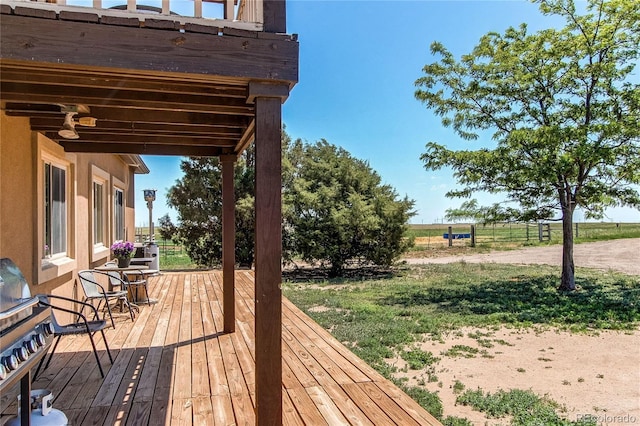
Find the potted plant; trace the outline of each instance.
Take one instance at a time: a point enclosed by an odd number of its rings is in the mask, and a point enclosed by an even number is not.
[[[119,240],[114,242],[111,246],[112,255],[116,259],[118,263],[118,267],[123,268],[128,267],[131,259],[135,253],[135,248],[133,243],[128,241],[123,241]]]

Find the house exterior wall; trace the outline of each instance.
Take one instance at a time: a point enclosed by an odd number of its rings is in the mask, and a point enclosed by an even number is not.
[[[58,144],[39,133],[31,132],[28,118],[7,116],[4,112],[0,112],[0,257],[9,257],[18,265],[30,285],[32,294],[49,293],[79,298],[76,282],[77,271],[104,264],[110,257],[109,247],[115,238],[114,219],[114,187],[124,190],[124,234],[127,239],[132,240],[135,232],[134,193],[134,168],[125,163],[119,155],[109,154],[67,154]],[[48,256],[44,248],[44,161],[58,161],[66,167],[67,195],[67,251],[65,256]],[[101,183],[104,189],[103,200],[104,223],[103,230],[103,244],[95,244],[93,210],[94,196],[93,181]]]

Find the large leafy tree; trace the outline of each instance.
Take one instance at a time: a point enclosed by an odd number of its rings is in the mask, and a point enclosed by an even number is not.
[[[379,176],[366,162],[353,157],[346,151],[322,140],[314,144],[304,144],[299,140],[288,145],[288,155],[294,171],[288,186],[284,192],[288,223],[295,237],[295,248],[305,261],[318,262],[328,267],[331,275],[340,275],[349,261],[388,266],[406,249],[407,242],[403,238],[406,224],[412,215],[413,201],[406,198],[399,200],[394,190],[388,185],[383,185]]]
[[[222,257],[222,189],[221,164],[217,157],[189,157],[181,161],[182,177],[168,190],[167,204],[177,209],[178,223],[173,239],[182,244],[190,258],[197,264],[210,267],[220,265]],[[253,150],[250,146],[236,162],[234,178],[236,205],[236,259],[242,265],[249,266],[253,263],[254,249],[253,181],[254,177]]]
[[[451,197],[470,197],[476,190],[504,194],[518,209],[497,207],[482,210],[502,218],[521,220],[557,218],[558,211],[563,224],[563,248],[561,289],[575,290],[572,223],[575,209],[579,206],[585,210],[587,217],[600,218],[608,206],[623,205],[640,208],[640,196],[637,189],[640,182],[640,88],[638,76],[634,73],[639,57],[640,33],[640,2],[625,0],[587,0],[585,14],[578,13],[572,0],[538,0],[541,13],[563,17],[566,22],[564,28],[543,30],[529,35],[526,25],[507,29],[504,34],[489,33],[482,37],[473,51],[457,60],[442,44],[434,42],[430,51],[440,59],[423,67],[424,76],[417,80],[416,97],[441,117],[444,126],[451,126],[463,139],[477,139],[482,131],[493,131],[496,148],[455,151],[431,141],[422,157],[428,171],[450,166],[460,187],[447,193]]]

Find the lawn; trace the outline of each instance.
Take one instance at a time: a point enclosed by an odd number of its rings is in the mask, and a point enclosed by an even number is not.
[[[283,289],[286,296],[359,356],[387,377],[393,379],[395,371],[387,360],[400,357],[413,367],[434,365],[442,355],[422,352],[416,348],[425,341],[442,339],[444,335],[466,327],[496,328],[504,326],[539,330],[553,328],[585,333],[608,329],[636,330],[640,321],[640,278],[579,268],[575,277],[580,290],[572,293],[561,293],[556,290],[559,280],[559,267],[454,263],[445,265],[428,265],[402,268],[393,273],[369,279],[348,279],[307,282],[292,280],[284,284]],[[534,394],[499,395],[501,403],[515,406],[500,408],[511,413],[515,425],[521,417],[516,410],[522,401],[536,400],[542,405],[533,411],[540,413],[539,424],[572,424],[556,414],[557,405]],[[406,386],[399,384],[434,415],[441,415],[442,407],[437,397],[423,386]],[[475,391],[474,395],[462,392],[460,403],[474,403],[482,409],[481,399],[493,400],[497,396]],[[460,346],[444,356],[476,356],[475,348]],[[463,419],[446,418],[444,424],[470,424]],[[479,335],[476,340],[482,348],[483,335]]]

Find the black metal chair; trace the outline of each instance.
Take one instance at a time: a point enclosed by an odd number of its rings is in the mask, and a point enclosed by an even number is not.
[[[82,309],[89,308],[97,316],[97,310],[91,303],[82,302],[69,298],[53,295],[42,295],[37,295],[40,305],[51,307],[52,311],[51,320],[53,327],[55,341],[44,368],[46,370],[50,363],[59,342],[63,336],[74,335],[87,334],[91,342],[93,350],[102,378],[105,377],[94,340],[93,335],[98,331],[101,333],[110,362],[113,364],[113,359],[109,349],[104,330],[107,325],[106,319],[89,321],[86,316],[79,311],[75,311],[71,309],[52,303],[52,299],[68,302],[72,304],[79,304],[83,305]],[[64,325],[59,323],[56,318],[55,311],[65,312],[74,315],[75,321]],[[45,360],[46,354],[41,360],[33,376],[33,380],[35,380]]]
[[[95,309],[100,309],[101,303],[105,303],[102,309],[106,308],[112,323],[113,328],[115,328],[115,324],[109,303],[110,300],[116,300],[123,306],[127,306],[132,321],[134,321],[134,314],[127,296],[127,283],[118,277],[107,272],[92,270],[83,270],[78,272],[78,276],[85,295],[83,302],[91,302],[98,299],[98,305]],[[114,280],[121,290],[107,291],[102,285],[97,282],[96,274],[105,275],[110,281],[114,287]]]
[[[143,272],[139,270],[134,270],[130,271],[124,271],[124,277],[127,282],[127,286],[131,289],[132,294],[135,295],[134,299],[137,303],[140,301],[135,299],[139,293],[138,292],[138,287],[142,286],[146,297],[146,301],[149,306],[151,303],[148,292],[148,282]]]

